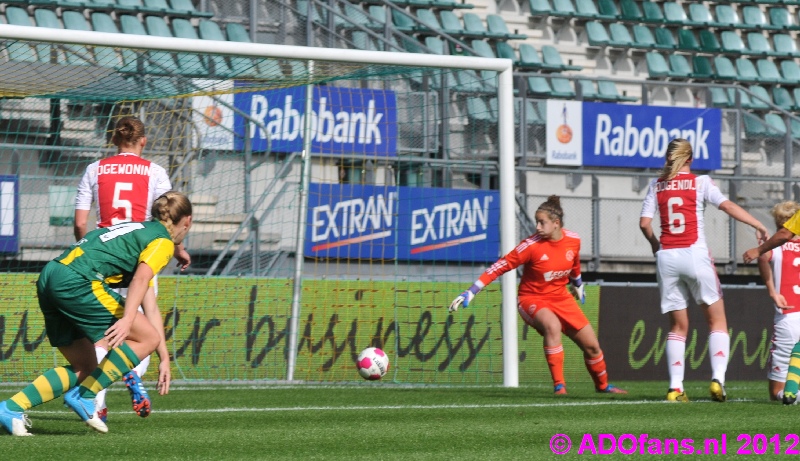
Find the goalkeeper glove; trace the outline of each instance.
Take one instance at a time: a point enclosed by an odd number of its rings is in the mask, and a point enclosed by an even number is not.
[[[581,277],[579,276],[578,278],[570,280],[575,290],[578,299],[580,300],[581,304],[585,304],[585,292]]]
[[[469,306],[476,294],[480,291],[480,287],[474,284],[467,290],[466,290],[453,300],[448,309],[449,312],[454,312],[458,310],[459,306],[463,305],[465,308]]]

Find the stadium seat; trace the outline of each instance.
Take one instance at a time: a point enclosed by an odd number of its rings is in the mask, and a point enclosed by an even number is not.
[[[534,95],[550,97],[553,92],[552,88],[549,83],[545,77],[537,76],[528,77],[528,92]]]
[[[456,91],[471,93],[482,93],[491,91],[495,87],[494,82],[486,78],[485,74],[480,76],[473,70],[461,70],[456,72],[456,76],[459,84],[455,87]]]
[[[360,31],[353,31],[351,37],[353,45],[356,49],[372,51],[380,51],[373,38],[369,36],[366,32]]]
[[[531,45],[526,43],[521,43],[518,50],[520,56],[519,65],[520,69],[527,70],[538,70],[542,68],[543,64],[538,51]]]
[[[501,15],[491,14],[486,16],[486,20],[489,33],[500,36],[501,39],[526,39],[528,36],[524,34],[511,33]]]
[[[618,102],[634,102],[639,100],[636,97],[626,96],[619,93],[616,83],[610,80],[598,80],[598,98],[606,100],[615,100]]]
[[[763,121],[758,117],[752,113],[744,112],[742,115],[742,121],[745,134],[748,137],[761,137],[765,136],[767,130],[765,125]]]
[[[359,5],[350,3],[345,3],[343,7],[345,15],[352,24],[360,26],[367,29],[378,30],[383,28],[383,24],[378,22]],[[435,22],[438,26],[438,19],[433,15]],[[420,10],[418,13],[418,18],[421,11],[431,11],[429,10]],[[382,13],[384,11],[381,7]]]
[[[614,0],[598,0],[598,9],[599,13],[597,17],[608,20],[612,19],[616,19],[621,15]]]
[[[688,79],[693,77],[691,67],[685,55],[681,54],[676,54],[674,53],[669,55],[669,65],[672,75],[684,79]]]
[[[800,52],[798,52],[797,44],[790,34],[774,34],[772,36],[775,52],[777,56],[783,56],[800,57]]]
[[[738,75],[733,64],[728,57],[722,56],[715,56],[714,59],[714,64],[716,71],[716,80],[729,80],[733,81],[738,79]]]
[[[38,58],[39,50],[24,42],[18,41],[5,44],[8,50],[9,58],[12,61],[29,62],[35,62],[40,59]],[[5,16],[8,24],[20,26],[33,26],[35,25],[25,9],[14,6],[7,6],[5,10]],[[45,61],[49,61],[49,46],[48,50],[42,49],[42,53],[46,53]]]
[[[233,74],[241,76],[247,76],[254,75],[257,71],[257,66],[251,58],[230,56],[230,69]],[[210,40],[225,41],[226,39],[217,22],[205,19],[200,19],[198,25],[200,38],[204,40]],[[230,39],[233,41],[240,41],[238,40]]]
[[[685,50],[694,52],[698,52],[701,48],[694,33],[691,29],[680,29],[678,32],[678,49]]]
[[[721,32],[722,52],[730,54],[741,54],[747,51],[747,49],[742,41],[741,37],[737,33],[733,31],[726,30]]]
[[[743,8],[743,24],[748,27],[766,30],[782,29],[782,26],[774,26],[768,22],[766,17],[759,6],[748,5]]]
[[[497,122],[497,118],[489,108],[483,98],[475,97],[471,97],[466,100],[467,106],[467,114],[470,121],[480,123],[494,124]]]
[[[619,23],[613,23],[609,25],[610,39],[608,44],[613,47],[627,48],[635,46],[632,38],[625,24]]]
[[[386,10],[383,6],[377,5],[370,5],[367,10],[368,14],[375,23],[379,25],[379,29],[383,29],[386,23]]]
[[[394,27],[397,30],[408,34],[416,32],[418,29],[418,25],[416,21],[411,17],[409,13],[393,9],[391,13]]]
[[[800,137],[800,121],[795,118],[791,118],[790,121],[792,137],[796,139]]]
[[[714,79],[715,75],[713,69],[710,58],[708,56],[698,55],[692,56],[693,72],[692,76],[694,79],[703,80]]]
[[[665,19],[662,11],[658,4],[652,1],[645,1],[642,3],[642,7],[644,14],[644,22],[658,24],[664,23]]]
[[[563,77],[553,77],[550,79],[550,83],[553,89],[552,96],[558,98],[575,98],[575,93],[571,81]]]
[[[731,5],[727,4],[718,4],[715,8],[716,18],[716,22],[722,26],[733,27],[737,27],[741,25],[738,15]]]
[[[721,25],[715,21],[707,7],[701,3],[691,3],[689,6],[689,12],[690,24],[697,26],[718,27]]]
[[[529,0],[529,4],[530,14],[536,16],[549,16],[554,13],[554,9],[549,0]]]
[[[553,8],[549,15],[560,17],[578,17],[577,12],[571,0],[553,0]],[[531,0],[531,5],[533,2]]]
[[[655,52],[650,52],[645,55],[645,60],[647,67],[649,77],[653,79],[673,78],[682,77],[677,74],[673,74],[669,67],[667,61],[662,54]]]
[[[741,82],[759,82],[760,80],[759,76],[754,65],[749,59],[741,57],[736,60],[737,80]]]
[[[776,86],[772,88],[772,95],[773,103],[777,106],[785,110],[790,111],[796,110],[795,102],[791,94],[787,88],[781,87]]]
[[[585,28],[589,45],[593,46],[602,47],[607,46],[610,40],[611,40],[604,26],[600,22],[594,21],[590,21],[586,23]]]
[[[767,129],[765,133],[769,136],[783,136],[787,133],[787,128],[783,116],[775,113],[767,113],[764,117],[764,121]]]
[[[472,36],[477,37],[495,39],[505,39],[506,37],[504,33],[490,32],[492,31],[487,30],[483,22],[477,14],[473,13],[465,13],[462,17],[466,31]]]
[[[759,32],[752,32],[747,34],[747,41],[748,45],[746,52],[753,55],[770,56],[777,56],[781,53],[776,53],[772,48],[767,39]]]
[[[305,0],[296,0],[296,10],[299,14],[305,21],[308,16],[310,11],[311,19],[313,23],[320,24],[327,24],[325,17],[321,14],[317,6],[313,1]]]
[[[658,48],[656,41],[651,29],[649,27],[642,25],[634,25],[633,27],[634,47],[646,49],[653,49]]]
[[[774,7],[769,9],[770,23],[777,28],[790,31],[800,29],[793,19],[787,8],[781,7]]]
[[[595,0],[576,0],[577,17],[590,19],[599,18],[600,14],[594,1]]]
[[[177,63],[171,54],[163,51],[152,51],[144,54],[145,58],[145,72],[158,75],[171,75],[174,70],[179,68]],[[124,14],[119,16],[120,25],[123,33],[137,35],[148,35],[148,33],[143,25],[136,16]],[[135,62],[131,62],[128,56],[124,56],[126,69],[131,70],[131,66],[136,66]]]
[[[580,95],[583,100],[592,100],[596,99],[598,94],[596,84],[593,80],[579,79],[577,82],[576,88],[580,89]]]
[[[550,45],[545,45],[541,47],[542,57],[542,69],[547,70],[552,70],[556,71],[563,70],[582,70],[582,67],[563,63],[561,55],[556,48]]]
[[[478,56],[489,58],[496,58],[495,52],[488,43],[482,40],[473,40],[470,44],[473,50],[475,50]]]
[[[704,53],[708,53],[715,54],[721,52],[721,46],[718,39],[714,32],[707,29],[701,29],[699,33],[699,38],[701,46],[701,51]]]
[[[787,60],[781,62],[780,66],[782,75],[784,79],[789,81],[800,82],[800,67],[795,61],[791,60]]]
[[[430,37],[426,37],[424,41],[425,46],[429,49],[431,53],[439,55],[445,55],[445,46],[443,41],[441,38],[434,36]]]
[[[218,55],[212,55],[207,58],[197,57],[204,66],[209,65],[209,73],[212,78],[215,77],[229,78],[238,74],[229,65],[224,56]],[[176,38],[199,39],[198,32],[189,20],[182,18],[173,18],[172,23]],[[197,55],[188,55],[192,57]],[[181,58],[179,54],[179,61]]]
[[[709,90],[711,97],[711,104],[713,107],[728,108],[732,106],[728,96],[728,92],[723,88],[719,87],[710,87]]]
[[[677,44],[672,33],[669,29],[665,28],[657,28],[655,32],[655,36],[657,48],[671,50],[677,48]]]
[[[90,26],[82,12],[71,10],[64,10],[62,13],[62,18],[65,28],[71,30],[88,31],[92,30]],[[107,67],[115,67],[119,65],[117,56],[113,49],[108,47],[93,47],[95,62],[99,65]],[[92,54],[86,47],[77,47],[90,58]],[[67,59],[70,60],[71,56],[68,54]],[[73,54],[72,59],[77,58]]]
[[[639,7],[634,0],[620,0],[620,19],[624,21],[640,23],[645,21],[644,15]]]
[[[450,35],[459,37],[465,35],[465,30],[462,24],[460,19],[451,11],[441,11],[439,15],[442,27],[444,32]]]
[[[213,16],[213,13],[205,12],[200,11],[196,9],[191,0],[169,0],[173,10],[184,11],[190,12],[193,16],[198,17],[208,18]]]
[[[759,80],[762,83],[779,83],[786,84],[790,82],[783,79],[775,63],[767,59],[759,59],[756,64],[757,70],[758,70]]]
[[[663,4],[665,20],[667,24],[676,25],[682,26],[689,22],[688,18],[684,10],[682,5],[675,2],[666,2]]]
[[[42,8],[37,8],[34,12],[35,23],[39,27],[43,27],[55,29],[64,29],[54,10]],[[67,56],[66,63],[77,65],[88,65],[92,57],[85,46],[70,45],[63,48],[66,52]],[[61,47],[56,47],[49,45],[37,45],[39,52],[40,61],[45,62],[53,62],[50,60],[55,59],[57,63],[64,64],[64,52],[62,52]],[[47,55],[46,59],[42,59],[43,55]]]
[[[208,71],[207,67],[199,55],[192,53],[177,53],[178,70],[185,75],[195,75],[199,77],[207,75]],[[172,37],[174,36],[164,18],[160,16],[146,16],[145,20],[149,35],[164,37]],[[188,23],[188,27],[183,27],[182,32],[187,35],[181,38],[197,38],[197,34],[192,25]],[[173,22],[179,21],[181,25],[185,25],[189,22],[185,19],[175,19]]]
[[[512,46],[506,42],[501,41],[497,42],[495,48],[497,57],[500,58],[509,59],[513,61],[515,66],[519,64],[519,58],[516,53]]]

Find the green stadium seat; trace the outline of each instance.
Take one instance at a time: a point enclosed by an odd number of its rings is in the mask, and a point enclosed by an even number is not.
[[[258,73],[258,68],[256,62],[250,58],[244,57],[238,57],[233,56],[229,57],[230,63],[229,68],[233,75],[240,76],[252,76]],[[200,19],[198,23],[198,29],[200,38],[204,40],[208,40],[225,41],[226,39],[218,23],[205,19]],[[217,62],[215,60],[214,64],[216,69]],[[249,39],[245,31],[245,37]],[[231,41],[240,41],[231,39]]]
[[[191,0],[169,0],[173,10],[186,11],[190,12],[193,16],[198,17],[203,17],[207,18],[213,16],[213,13],[200,11],[196,9]]]
[[[378,30],[383,28],[383,24],[379,23],[358,4],[345,3],[343,7],[345,15],[353,25],[355,25],[372,30]],[[433,13],[429,13],[433,16],[434,23],[438,26],[438,20]],[[430,12],[430,10],[419,10],[417,13],[419,19],[421,11]],[[427,16],[424,12],[423,15],[427,18]],[[425,20],[430,22],[430,19]]]
[[[302,16],[304,19],[308,17],[310,12],[311,19],[313,23],[320,24],[327,24],[325,17],[321,14],[317,6],[313,1],[305,0],[297,0],[296,5],[296,9],[300,16]]]
[[[733,27],[737,27],[741,25],[740,20],[736,12],[731,5],[727,4],[718,4],[715,8],[716,18],[716,22],[722,26]]]
[[[716,71],[716,80],[729,80],[734,81],[738,79],[738,75],[734,66],[730,59],[724,56],[715,56],[714,59],[714,64]]]
[[[478,56],[482,57],[491,58],[496,58],[495,52],[488,43],[482,40],[473,40],[470,44],[473,50],[475,50]]]
[[[595,0],[576,0],[577,17],[584,18],[599,18],[600,14],[594,1]]]
[[[488,92],[493,86],[491,81],[491,83],[484,78],[478,76],[478,74],[473,70],[459,70],[457,74],[458,85],[455,89],[460,92],[475,93],[479,93]]]
[[[655,79],[669,78],[674,77],[672,74],[666,59],[660,53],[654,52],[649,52],[645,55],[645,59],[649,77]]]
[[[439,55],[445,55],[445,47],[444,43],[441,38],[434,36],[430,37],[426,37],[424,41],[425,45],[430,51],[431,53]]]
[[[185,75],[195,75],[199,77],[204,76],[208,74],[208,68],[199,55],[192,53],[177,53],[178,70]],[[171,32],[163,16],[146,16],[145,19],[148,33],[153,36],[168,37],[176,36]],[[174,19],[172,23],[178,22],[182,27],[181,32],[186,35],[180,38],[193,38],[198,39],[198,36],[192,25],[185,19]]]
[[[467,116],[472,122],[492,124],[497,123],[497,118],[486,103],[483,98],[471,97],[467,99]]]
[[[609,46],[616,47],[626,48],[634,46],[633,38],[632,38],[628,29],[623,23],[611,23],[609,26],[610,37]]]
[[[620,19],[624,21],[634,22],[638,23],[646,21],[644,15],[639,7],[634,0],[620,0]]]
[[[376,44],[372,37],[369,36],[366,32],[360,31],[353,31],[351,36],[353,45],[356,49],[372,51],[381,51]]]
[[[379,25],[379,29],[383,29],[386,23],[386,10],[383,6],[377,5],[370,5],[367,10],[370,17],[375,23]],[[452,12],[448,12],[452,14]]]
[[[776,53],[772,48],[767,39],[759,32],[751,32],[747,34],[747,40],[748,46],[745,52],[749,54],[767,56],[777,56],[781,53]]]
[[[207,58],[198,57],[204,66],[209,65],[208,71],[212,78],[216,76],[224,78],[229,78],[237,75],[240,73],[233,70],[223,56],[219,55],[212,55]],[[199,39],[198,32],[189,20],[182,18],[173,18],[172,23],[176,38]]]
[[[42,8],[37,8],[34,12],[35,23],[39,27],[43,27],[57,29],[62,29],[63,27],[54,10]],[[64,64],[64,54],[59,47],[44,44],[42,45],[36,45],[38,52],[40,62],[55,62],[60,64]],[[69,56],[67,60],[68,64],[83,65],[88,65],[89,63],[83,56],[89,57],[89,53],[85,46],[70,46],[66,48]]]
[[[790,83],[783,79],[775,63],[767,59],[759,59],[756,64],[760,82],[765,83]]]
[[[791,14],[786,7],[774,7],[769,9],[769,13],[770,23],[777,28],[785,30],[796,30],[800,29],[793,19]]]
[[[512,46],[506,42],[501,41],[496,43],[495,50],[496,48],[496,54],[498,58],[511,59],[515,66],[519,63],[519,58],[516,53]]]
[[[787,128],[783,116],[775,113],[766,113],[764,119],[767,129],[767,135],[776,136],[783,136],[787,133]]]
[[[774,34],[772,37],[776,55],[781,56],[785,56],[800,57],[800,52],[799,52],[795,41],[790,34]]]
[[[577,88],[579,88],[581,97],[584,100],[592,100],[596,99],[598,94],[596,84],[593,80],[579,79],[577,82]]]
[[[722,49],[718,39],[714,32],[707,29],[701,29],[699,33],[699,38],[701,46],[701,52],[706,53],[715,54],[721,52]]]
[[[643,22],[659,24],[664,23],[665,19],[662,11],[658,4],[652,1],[645,1],[642,3],[642,7],[644,15],[644,20]]]
[[[696,52],[700,51],[701,47],[695,36],[694,32],[690,29],[680,29],[678,32],[678,48],[684,50]]]
[[[750,105],[742,107],[754,110],[769,110],[772,103],[772,99],[768,91],[763,86],[757,85],[753,85],[748,88],[752,95],[750,98]]]
[[[795,118],[790,118],[791,134],[794,139],[800,138],[800,121]]]
[[[758,6],[749,5],[744,7],[743,12],[743,22],[746,26],[766,30],[777,30],[782,29],[782,25],[772,25],[767,19],[760,7]]]
[[[713,69],[709,56],[697,55],[692,56],[693,72],[692,76],[694,79],[703,80],[714,79],[715,75]]]
[[[651,29],[649,27],[642,25],[634,25],[632,31],[633,29],[633,33],[634,41],[633,46],[637,48],[650,49],[658,48],[657,47],[654,36]]]
[[[526,43],[520,44],[518,49],[520,57],[519,63],[518,65],[521,70],[539,70],[544,66],[538,51],[531,45]]]
[[[713,107],[728,108],[732,106],[728,96],[728,92],[723,88],[719,87],[710,87],[709,90],[711,97],[711,104]]]
[[[545,70],[553,70],[557,71],[562,70],[582,70],[582,66],[569,65],[564,63],[560,54],[556,48],[550,45],[545,45],[541,47],[542,57],[542,68]]]
[[[585,28],[589,45],[594,46],[604,47],[608,45],[610,40],[611,40],[605,28],[600,22],[594,21],[590,21],[586,23]]]
[[[549,0],[529,0],[530,14],[536,16],[548,16],[552,15],[555,11]]]
[[[35,62],[39,60],[38,54],[38,50],[31,45],[20,41],[6,43],[10,61],[31,62]],[[14,6],[6,6],[5,13],[7,23],[11,25],[35,27],[32,19],[26,10],[22,8]],[[49,61],[49,51],[46,51],[46,61]]]
[[[577,12],[571,0],[553,0],[553,8],[549,15],[560,17],[577,17]],[[533,2],[531,0],[531,5]]]
[[[420,42],[413,37],[403,36],[399,38],[401,43],[401,48],[407,52],[421,54],[426,52],[422,47]],[[445,54],[443,52],[436,54]]]
[[[393,21],[394,28],[399,31],[406,33],[414,33],[417,29],[417,22],[409,15],[411,14],[401,11],[393,9],[391,13]]]
[[[759,82],[760,78],[754,65],[749,59],[741,57],[736,60],[737,80],[741,82]]]
[[[232,41],[246,43],[252,43],[248,32],[242,24],[236,23],[228,23],[225,27],[227,36],[229,41]]]
[[[526,39],[528,36],[524,34],[515,33],[511,33],[502,17],[500,15],[492,14],[488,14],[486,18],[489,33],[501,36],[498,38],[515,40],[518,39]]]
[[[456,2],[456,0],[437,0],[430,2],[428,7],[434,9],[441,10],[464,9],[472,9],[476,6],[470,3],[466,3]]]
[[[726,30],[721,32],[722,52],[730,54],[741,54],[747,51],[747,49],[742,41],[741,37],[737,33],[733,31]]]
[[[655,32],[656,48],[670,50],[677,48],[677,44],[672,33],[669,29],[665,28],[657,28]]]
[[[173,71],[179,68],[171,53],[160,51],[153,51],[145,53],[145,72],[158,75],[171,75]],[[124,14],[119,16],[120,25],[123,33],[137,35],[149,35],[143,24],[139,20],[136,16]],[[136,66],[136,63],[129,61],[129,56],[124,56],[126,69],[131,70],[131,66]]]
[[[784,79],[788,81],[800,82],[800,67],[795,61],[791,60],[787,60],[780,63],[781,73]]]
[[[71,10],[64,10],[62,13],[62,18],[65,28],[71,30],[88,31],[92,30],[88,22],[82,12]],[[116,54],[112,48],[104,47],[94,47],[94,57],[97,64],[108,67],[117,67],[119,64]],[[90,57],[92,53],[86,49],[86,52]],[[68,54],[68,60],[71,58]]]
[[[485,38],[498,39],[505,39],[507,38],[505,33],[494,32],[487,30],[483,22],[477,14],[473,13],[465,13],[462,17],[465,26],[465,30],[473,36]]]
[[[605,100],[614,100],[618,102],[633,102],[638,101],[639,98],[627,96],[620,94],[615,82],[610,80],[598,80],[598,98]]]
[[[676,54],[674,53],[669,55],[669,66],[671,70],[672,75],[683,79],[687,79],[692,78],[692,70],[690,65],[685,55],[681,54]]]
[[[621,15],[614,0],[598,0],[598,9],[599,13],[598,17],[605,19],[616,19]]]
[[[418,9],[416,12],[417,19],[420,24],[418,24],[418,29],[423,33],[428,33],[432,31],[441,31],[442,27],[437,17],[433,11],[429,9]],[[366,15],[368,23],[372,26],[364,26],[370,28],[379,28],[381,25],[373,21]]]
[[[696,25],[712,27],[718,27],[720,24],[715,21],[707,7],[701,3],[691,3],[689,6],[689,16],[691,25]]]
[[[666,2],[663,4],[665,20],[667,24],[678,25],[683,25],[689,22],[688,18],[684,10],[682,5],[675,2]]]
[[[782,109],[789,111],[795,110],[796,108],[795,102],[787,88],[776,86],[772,88],[772,97],[774,104]]]
[[[528,77],[528,92],[535,95],[551,97],[553,92],[552,88],[549,83],[545,77],[537,76]]]
[[[459,36],[463,36],[465,34],[465,30],[462,24],[460,19],[451,11],[441,11],[439,15],[443,31],[449,35]]]
[[[753,114],[745,112],[742,117],[742,121],[745,134],[748,138],[759,137],[765,136],[766,132],[766,127],[764,123],[760,118]]]
[[[575,93],[571,81],[563,77],[551,77],[550,83],[553,89],[552,96],[558,98],[575,98]]]

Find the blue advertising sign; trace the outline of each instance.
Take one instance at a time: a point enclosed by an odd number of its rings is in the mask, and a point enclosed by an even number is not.
[[[398,187],[337,184],[321,184],[311,183],[309,189],[308,222],[305,243],[305,255],[312,257],[371,259],[396,259]]]
[[[491,191],[357,185],[321,184],[311,183],[309,190],[309,206],[305,250],[307,257],[318,257],[366,259],[392,259],[430,261],[457,261],[490,262],[499,257],[499,192]]]
[[[387,90],[356,89],[321,86],[314,86],[313,108],[311,116],[312,152],[320,154],[360,154],[386,157],[397,155],[397,109],[395,92]],[[234,93],[234,104],[236,108],[262,123],[266,127],[266,131],[251,123],[250,130],[253,151],[296,152],[302,151],[305,110],[305,86],[282,89]],[[234,140],[234,149],[244,149],[245,118],[235,112],[233,130],[237,135]],[[236,88],[245,87],[246,83],[236,82]]]
[[[484,262],[495,261],[499,256],[499,233],[500,211],[499,191],[485,191],[400,187],[400,206],[398,222],[400,233],[399,259],[437,261],[463,261]]]
[[[18,253],[19,249],[19,181],[17,175],[0,175],[0,253]]]
[[[721,110],[712,108],[704,109],[653,106],[626,105],[609,103],[582,103],[582,115],[583,165],[640,168],[659,168],[663,166],[666,148],[671,139],[685,138],[692,144],[694,155],[693,170],[713,170],[721,168]]]

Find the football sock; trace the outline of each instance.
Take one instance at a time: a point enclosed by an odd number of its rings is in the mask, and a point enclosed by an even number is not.
[[[20,392],[13,396],[7,401],[7,405],[10,410],[19,412],[26,411],[31,408],[54,399],[60,396],[77,384],[77,376],[71,366],[66,366],[50,369],[36,379]]]
[[[94,399],[99,391],[106,388],[112,383],[120,379],[124,374],[128,372],[141,362],[127,343],[123,344],[111,350],[92,373],[91,375],[84,380],[80,387],[79,393],[82,398],[87,398]]]
[[[149,355],[143,359],[142,360],[137,366],[135,366],[133,370],[136,371],[137,375],[141,378],[144,378],[144,376],[148,369],[150,362],[151,356]]]
[[[105,399],[106,391],[104,388],[102,391],[98,392],[95,399],[95,403],[97,410],[101,410],[106,408]],[[97,360],[98,364],[104,359],[107,354],[107,349],[103,348],[104,347],[95,346],[95,351],[97,356]]]
[[[548,364],[554,385],[565,384],[563,373],[564,356],[563,345],[557,345],[559,346],[552,347],[544,346],[545,357]]]
[[[730,349],[730,337],[726,331],[715,330],[710,332],[708,343],[709,353],[712,372],[712,379],[717,379],[723,386],[725,382],[725,376],[728,364]]]
[[[800,342],[798,342],[793,349],[790,357],[788,373],[784,389],[784,394],[789,393],[797,395],[800,382]]]
[[[590,374],[594,382],[596,389],[605,390],[608,385],[608,378],[603,353],[601,352],[598,356],[589,358],[590,357],[584,357],[586,367]]]
[[[666,355],[670,380],[670,389],[678,389],[683,391],[683,384],[685,369],[685,347],[686,337],[673,333],[669,333],[666,342]]]

